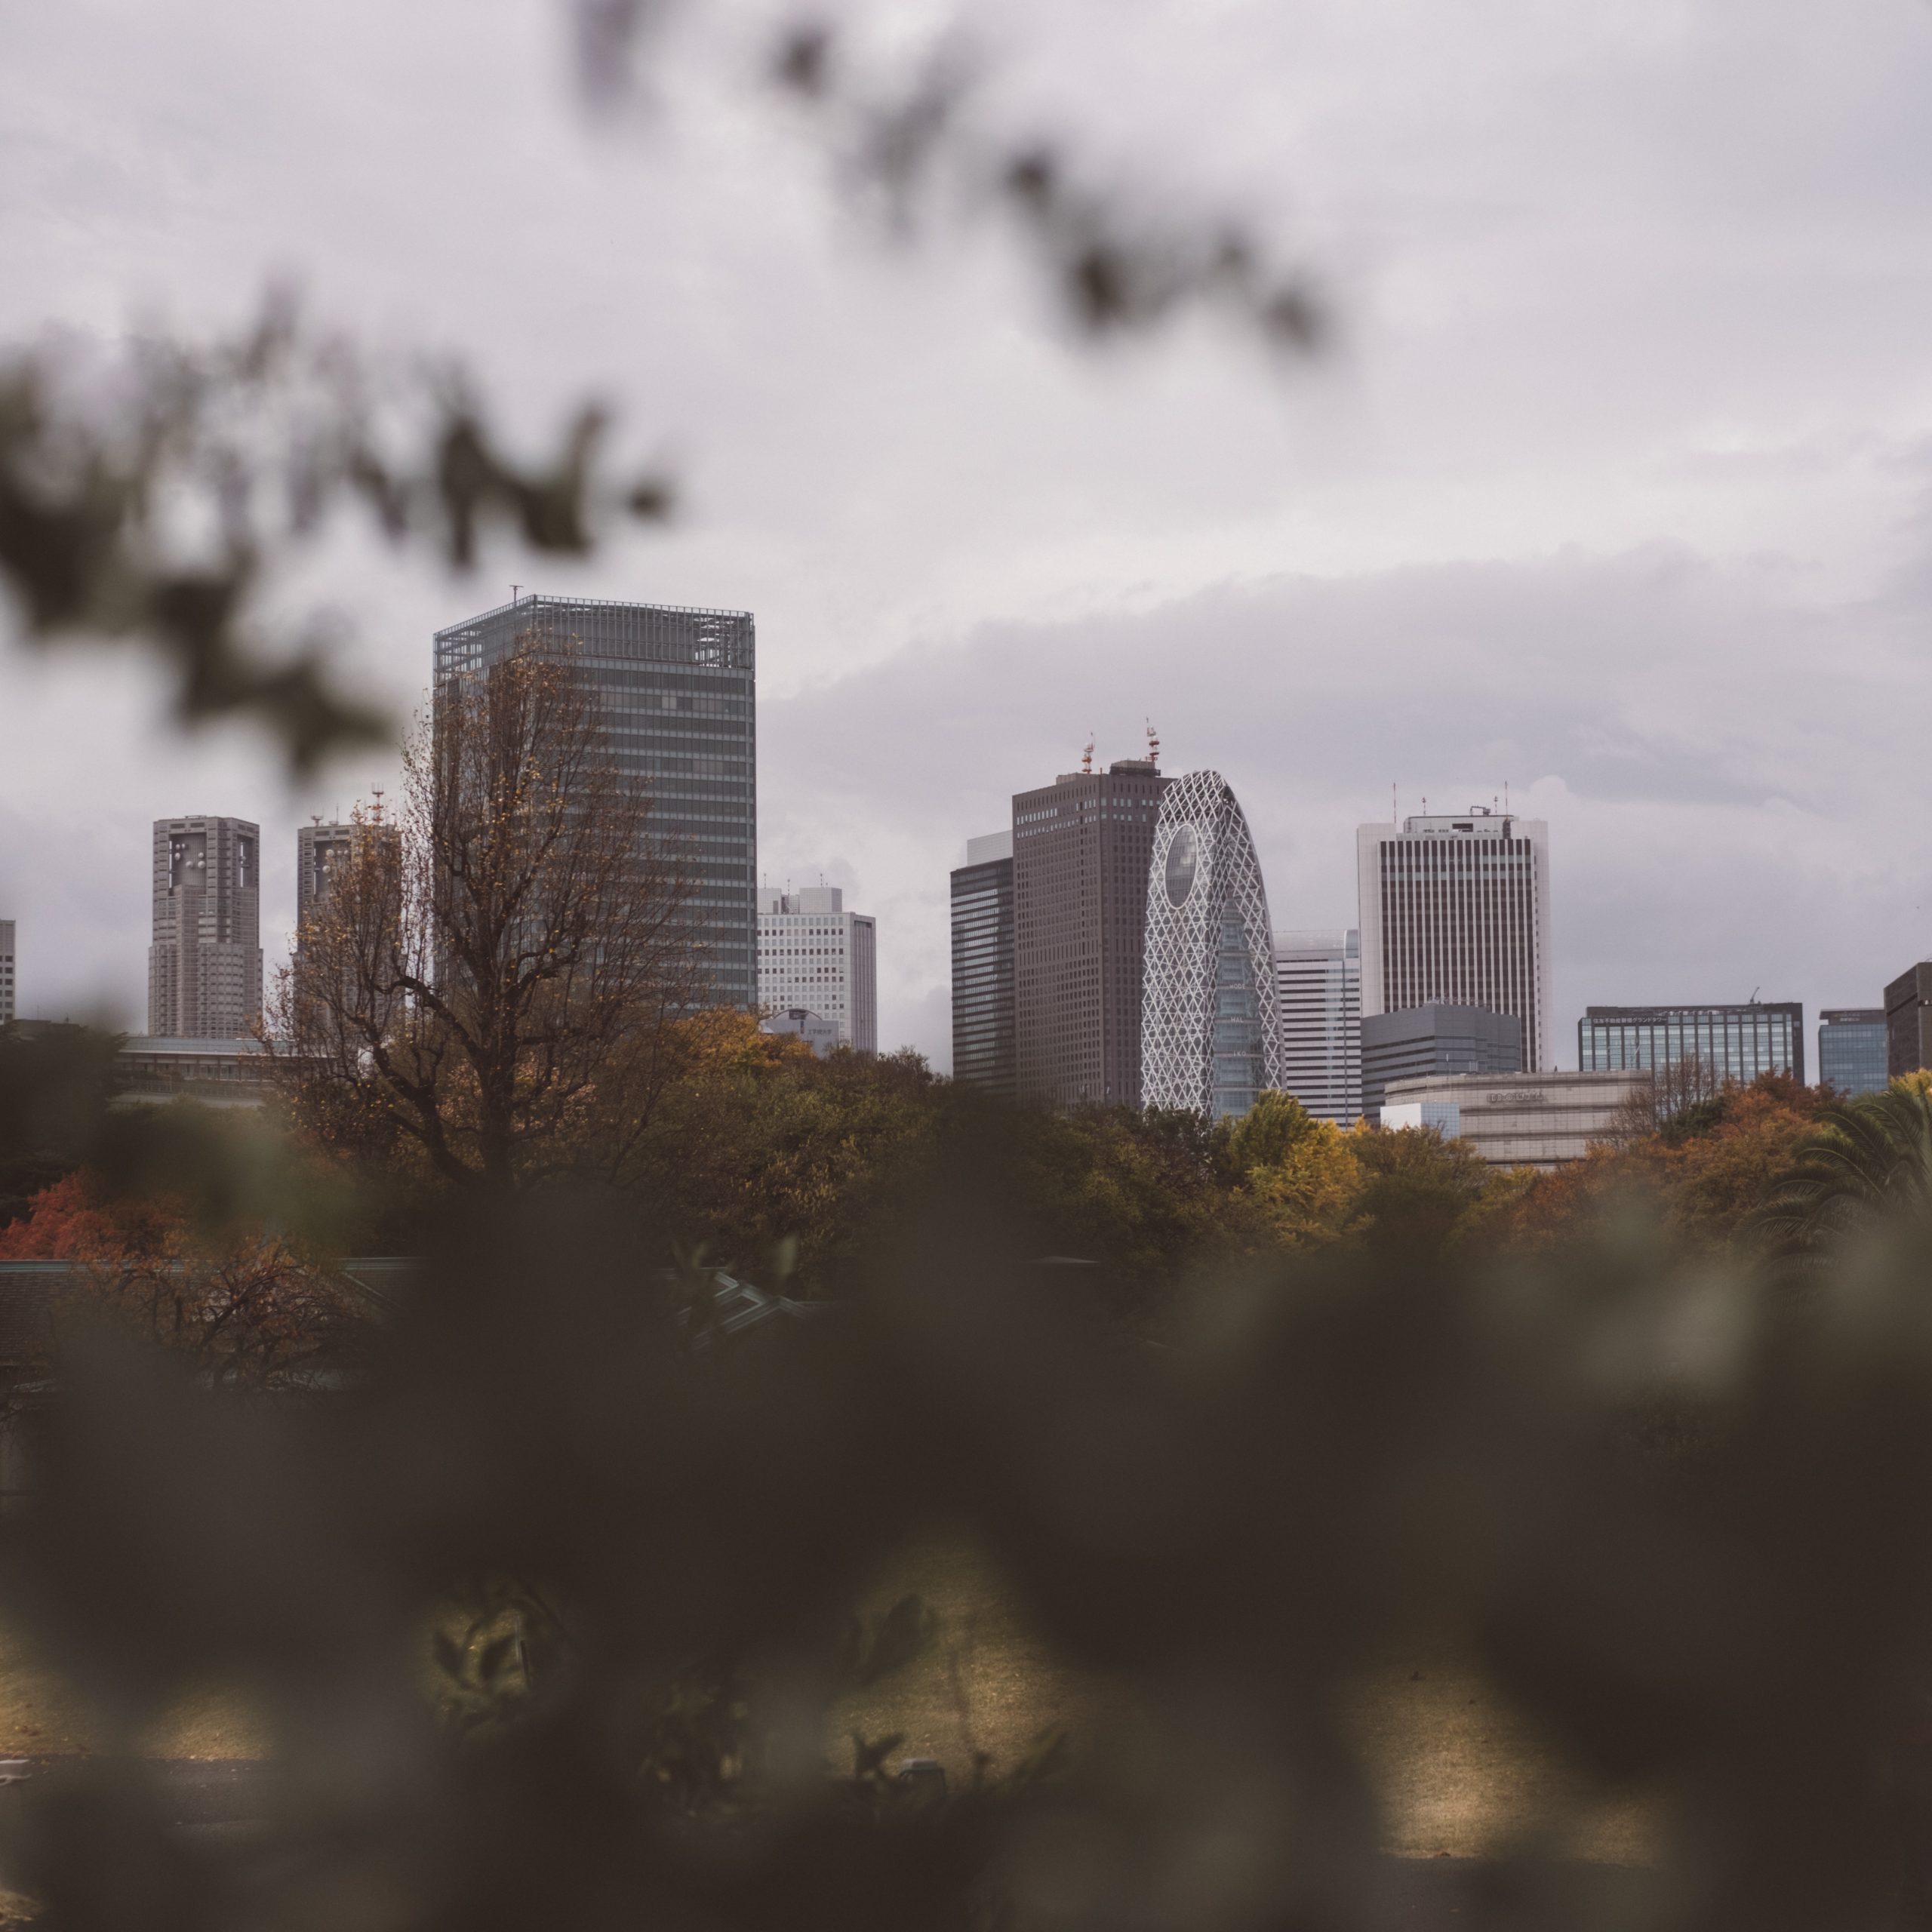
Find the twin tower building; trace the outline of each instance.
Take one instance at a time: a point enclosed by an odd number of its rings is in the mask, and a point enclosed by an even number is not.
[[[1438,1058],[1444,1040],[1467,1029],[1482,1060],[1457,1070],[1538,1072],[1552,1064],[1546,825],[1487,809],[1361,827],[1357,840],[1360,927],[1349,933],[1274,934],[1255,845],[1238,801],[1218,773],[1162,774],[1152,755],[1075,773],[1013,798],[1011,829],[973,840],[952,880],[954,1076],[964,1082],[1060,1106],[1119,1105],[1192,1109],[1215,1119],[1244,1113],[1266,1088],[1293,1092],[1315,1115],[1350,1124],[1364,1111],[1364,1023],[1377,1051],[1401,1064],[1423,1035]]]

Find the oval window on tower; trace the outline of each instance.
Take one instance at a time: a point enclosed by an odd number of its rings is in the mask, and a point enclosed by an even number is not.
[[[1165,888],[1171,905],[1177,908],[1186,903],[1192,888],[1197,863],[1198,843],[1194,828],[1184,823],[1177,829],[1169,845],[1165,866]]]

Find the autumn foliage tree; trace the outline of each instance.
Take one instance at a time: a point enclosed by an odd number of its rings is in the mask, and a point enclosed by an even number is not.
[[[653,835],[648,795],[618,768],[598,702],[568,642],[534,631],[497,665],[446,678],[405,749],[404,804],[396,823],[379,826],[365,819],[298,940],[298,960],[279,980],[265,1031],[272,1075],[297,1124],[320,1143],[380,1158],[413,1159],[439,1183],[469,1192],[502,1193],[565,1174],[616,1180],[632,1168],[672,1066],[671,1029],[705,997],[705,971],[686,924],[688,893],[679,857]]]

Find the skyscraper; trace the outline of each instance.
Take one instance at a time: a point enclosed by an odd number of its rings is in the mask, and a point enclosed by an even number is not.
[[[1275,982],[1281,1032],[1282,1084],[1314,1116],[1346,1126],[1353,1124],[1362,1112],[1360,934],[1352,930],[1291,931],[1275,934],[1273,946]]]
[[[1151,759],[1115,761],[1106,771],[1063,774],[1053,783],[1013,798],[1016,1088],[1020,1097],[1067,1107],[1085,1103],[1137,1106],[1141,1100],[1141,989],[1148,868],[1161,797],[1168,783]]]
[[[0,1026],[11,1022],[16,1017],[16,921],[0,919]]]
[[[1851,1097],[1883,1090],[1888,1084],[1886,1014],[1882,1008],[1876,1009],[1826,1010],[1820,1012],[1818,1040],[1820,1081]]]
[[[1014,843],[1011,829],[969,839],[964,864],[950,875],[952,1051],[952,1078],[956,1081],[1011,1098],[1015,1091]]]
[[[297,922],[291,965],[300,988],[313,986],[307,938],[312,921],[328,900],[334,880],[358,851],[367,852],[374,843],[388,848],[389,863],[377,877],[383,880],[386,915],[399,934],[403,895],[399,828],[376,817],[358,814],[347,822],[315,821],[297,829]],[[361,973],[353,969],[345,971],[340,993],[348,1011],[366,1011],[362,1003],[375,989],[358,983]],[[385,1026],[396,1009],[396,995],[383,994],[375,1009]],[[352,943],[347,956],[355,957],[360,946]]]
[[[1932,962],[1919,962],[1887,985],[1884,992],[1887,1079],[1932,1066]]]
[[[192,816],[155,821],[153,826],[152,940],[149,951],[148,1033],[155,1038],[233,1039],[246,1034],[261,1011],[263,974],[259,924],[259,826],[229,817]]]
[[[1523,1029],[1523,1069],[1535,1072],[1550,1066],[1552,1044],[1547,823],[1474,807],[1465,814],[1407,817],[1400,830],[1379,823],[1358,829],[1363,1017],[1434,1004],[1472,1005],[1515,1017]]]
[[[1246,1113],[1261,1091],[1281,1087],[1283,1075],[1270,929],[1263,881],[1244,814],[1220,774],[1196,771],[1172,781],[1161,798],[1148,875],[1142,1067],[1143,1095],[1146,1106],[1195,1110],[1216,1119]]]
[[[758,907],[759,1006],[779,1013],[801,1008],[831,1023],[838,1041],[864,1054],[877,1051],[875,921],[843,909],[841,888],[821,886],[789,892],[761,888]]]
[[[649,789],[652,837],[684,863],[691,888],[686,911],[691,937],[718,1002],[749,1007],[757,1004],[755,641],[750,613],[530,595],[438,632],[434,638],[436,685],[457,672],[482,669],[509,657],[522,638],[566,651],[603,700],[610,749],[617,768]]]
[[[1752,1001],[1740,1004],[1661,1007],[1589,1007],[1578,1024],[1580,1069],[1586,1072],[1651,1072],[1689,1061],[1710,1068],[1718,1081],[1746,1084],[1766,1073],[1787,1074],[1801,1082],[1805,1079],[1802,1004]]]

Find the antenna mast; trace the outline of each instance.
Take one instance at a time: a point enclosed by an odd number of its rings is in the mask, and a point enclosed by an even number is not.
[[[1161,741],[1149,718],[1146,723],[1146,736],[1149,762],[1158,769]]]

